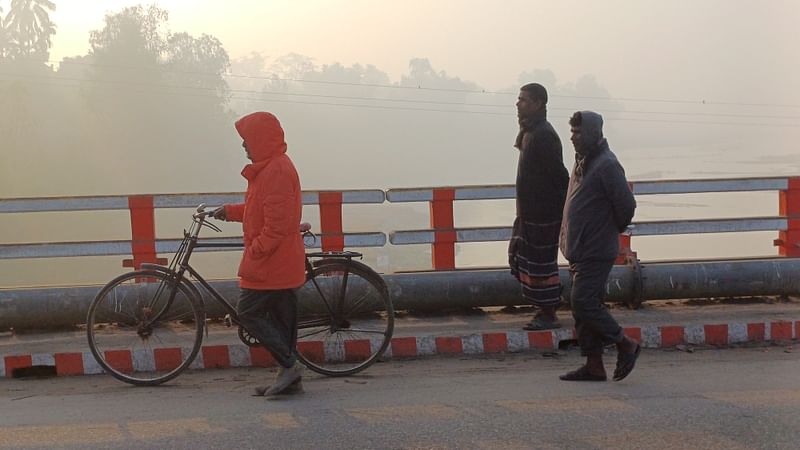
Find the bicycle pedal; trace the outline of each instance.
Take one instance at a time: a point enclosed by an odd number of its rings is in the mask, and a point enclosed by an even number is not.
[[[223,321],[226,326],[227,327],[231,327],[233,326],[233,322],[232,318],[230,314],[226,314],[223,319]]]

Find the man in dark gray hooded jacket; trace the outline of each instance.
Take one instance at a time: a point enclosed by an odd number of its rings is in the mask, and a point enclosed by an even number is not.
[[[607,379],[602,357],[605,344],[614,342],[617,346],[618,356],[613,378],[617,382],[632,372],[641,347],[634,341],[624,335],[623,330],[611,315],[603,302],[607,279],[619,251],[619,233],[623,232],[632,221],[636,204],[622,167],[603,136],[602,129],[603,120],[599,114],[589,111],[575,113],[570,119],[571,139],[576,151],[576,161],[570,180],[564,209],[560,239],[560,249],[569,262],[572,281],[571,305],[582,356],[588,357],[585,365],[559,378],[569,381],[603,381]]]

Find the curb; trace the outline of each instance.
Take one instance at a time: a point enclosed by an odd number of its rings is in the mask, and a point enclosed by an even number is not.
[[[421,336],[394,337],[382,359],[403,358],[437,355],[515,353],[530,350],[557,350],[561,341],[575,339],[575,330],[563,328],[549,331],[512,331],[452,336],[427,335]],[[626,335],[638,341],[646,348],[667,348],[682,344],[721,346],[752,342],[788,341],[800,338],[800,320],[767,321],[663,326],[655,325],[624,327]],[[80,352],[0,355],[0,377],[13,377],[14,370],[37,366],[54,367],[58,376],[86,375],[103,373],[90,351]],[[212,369],[238,367],[271,367],[277,364],[263,347],[248,347],[242,344],[204,346],[188,369]],[[106,357],[122,369],[170,367],[182,350],[178,348],[163,348],[148,352],[123,349],[106,352]],[[336,349],[326,349],[322,341],[298,342],[298,349],[311,359],[332,358]],[[344,343],[345,354],[357,354],[369,349],[370,341],[351,340]]]

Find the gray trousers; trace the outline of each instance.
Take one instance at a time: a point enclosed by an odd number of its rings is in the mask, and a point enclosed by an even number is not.
[[[254,290],[242,288],[237,308],[238,322],[266,348],[280,365],[287,368],[292,367],[296,361],[295,353],[297,338],[297,303],[294,289],[274,290]]]
[[[610,313],[604,303],[607,279],[614,264],[614,260],[606,261],[591,261],[570,263],[569,269],[572,282],[571,297],[571,306],[576,328],[578,342],[583,356],[595,356],[602,355],[605,344],[622,342],[624,338],[623,330]]]

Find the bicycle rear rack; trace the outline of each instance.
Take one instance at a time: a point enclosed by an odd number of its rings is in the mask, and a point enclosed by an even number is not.
[[[323,251],[321,252],[317,252],[307,253],[305,257],[312,258],[341,258],[345,259],[360,258],[363,256],[362,253],[350,251]]]

